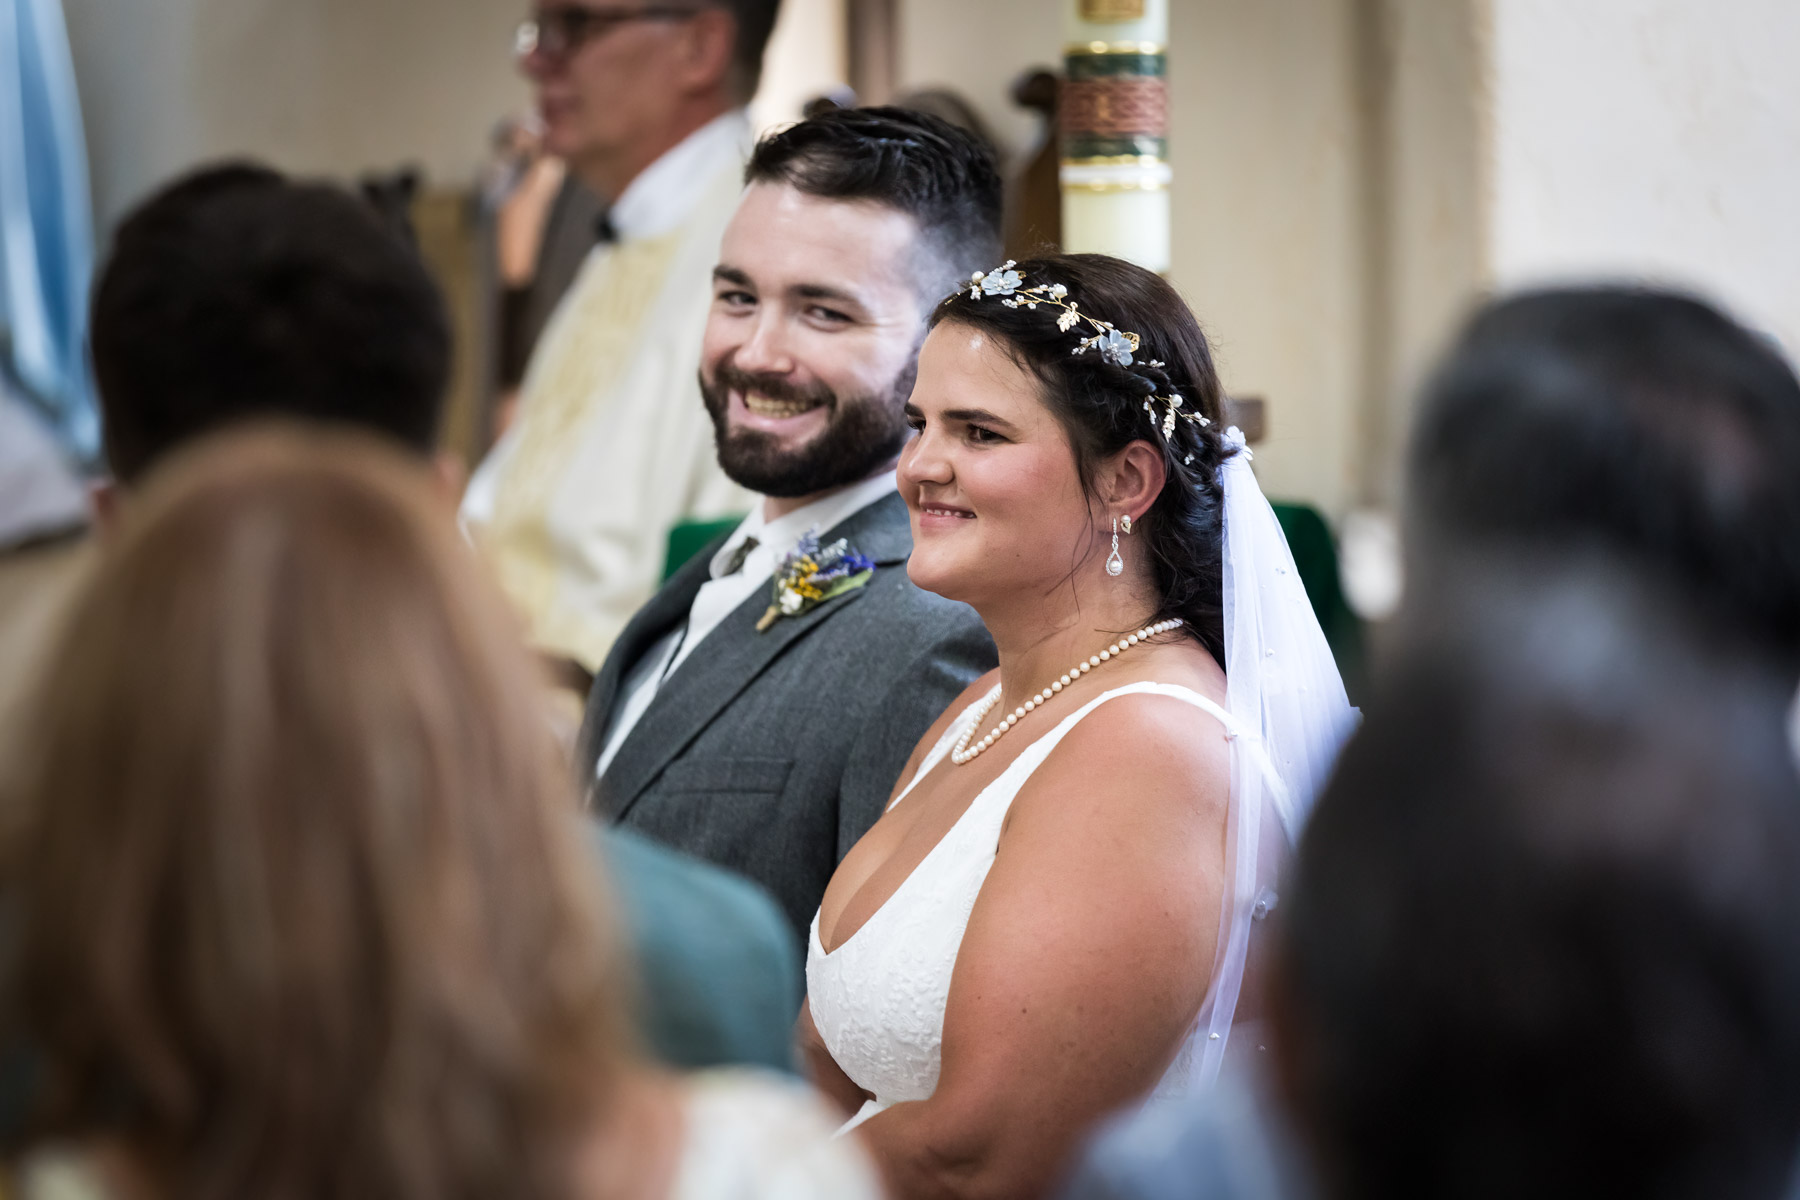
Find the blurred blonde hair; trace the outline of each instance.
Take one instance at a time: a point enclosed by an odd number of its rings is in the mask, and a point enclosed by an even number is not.
[[[615,946],[584,850],[572,788],[540,710],[542,688],[420,462],[350,434],[263,428],[214,438],[152,478],[73,615],[37,709],[12,872],[21,906],[20,982],[25,1030],[47,1056],[46,1119],[50,1132],[122,1138],[164,1193],[198,1197],[545,1197],[567,1194],[574,1150],[600,1113],[631,1052]]]

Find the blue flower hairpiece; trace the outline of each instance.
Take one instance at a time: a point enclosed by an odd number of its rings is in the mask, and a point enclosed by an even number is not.
[[[1057,320],[1058,330],[1069,333],[1085,322],[1093,334],[1081,338],[1070,354],[1082,355],[1092,348],[1102,360],[1127,370],[1133,366],[1142,341],[1137,333],[1117,329],[1113,324],[1080,311],[1078,302],[1068,299],[1068,288],[1060,283],[1042,283],[1023,288],[1023,273],[1015,269],[1017,262],[1009,259],[1000,267],[988,272],[978,271],[972,274],[967,297],[974,301],[997,295],[1006,307],[1034,310],[1041,305],[1061,310]],[[1153,425],[1167,442],[1172,436],[1178,418],[1203,427],[1212,423],[1203,414],[1181,411],[1183,402],[1179,394],[1169,396],[1151,395],[1142,404]],[[1166,365],[1161,361],[1149,360],[1146,366],[1160,370]],[[1165,412],[1159,417],[1155,405],[1165,405]]]

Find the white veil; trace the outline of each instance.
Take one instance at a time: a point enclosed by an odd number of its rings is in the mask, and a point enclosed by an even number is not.
[[[1221,467],[1223,490],[1223,605],[1227,709],[1233,720],[1231,801],[1227,832],[1227,891],[1222,904],[1218,944],[1207,1005],[1200,1016],[1190,1087],[1210,1085],[1218,1076],[1233,1023],[1255,923],[1275,907],[1277,880],[1342,744],[1359,718],[1348,699],[1334,658],[1306,594],[1282,530],[1251,469],[1251,454],[1239,429],[1225,431],[1225,442],[1238,450]]]
[[[1226,888],[1209,991],[1190,1039],[1155,1094],[1192,1091],[1216,1081],[1229,1043],[1257,921],[1275,907],[1277,881],[1318,791],[1359,715],[1349,704],[1336,663],[1311,606],[1281,528],[1250,467],[1251,454],[1239,429],[1229,428],[1222,439],[1233,452],[1220,469],[1223,494],[1223,624],[1232,779],[1227,832]],[[1027,286],[1009,259],[999,269],[974,274],[966,292],[972,301],[995,296],[1003,306],[1060,310],[1057,327],[1079,339],[1072,354],[1089,352],[1121,368],[1131,368],[1141,339],[1079,309],[1065,285],[1046,281]],[[1178,420],[1208,424],[1198,412],[1182,412],[1180,394],[1146,396],[1143,406],[1168,447]]]

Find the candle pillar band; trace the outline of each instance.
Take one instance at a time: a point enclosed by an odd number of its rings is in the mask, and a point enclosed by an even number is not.
[[[1115,254],[1161,272],[1169,267],[1169,220],[1167,191],[1173,176],[1168,162],[1169,100],[1166,73],[1167,0],[1065,0],[1071,7],[1065,63],[1065,83],[1060,100],[1061,167],[1065,249]]]

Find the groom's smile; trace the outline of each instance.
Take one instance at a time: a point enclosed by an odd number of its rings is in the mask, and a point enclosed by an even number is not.
[[[741,429],[754,430],[780,440],[785,449],[794,450],[818,436],[830,423],[837,398],[825,388],[799,389],[776,382],[755,380],[729,367],[721,367],[718,382],[725,390],[725,427],[733,433]]]

